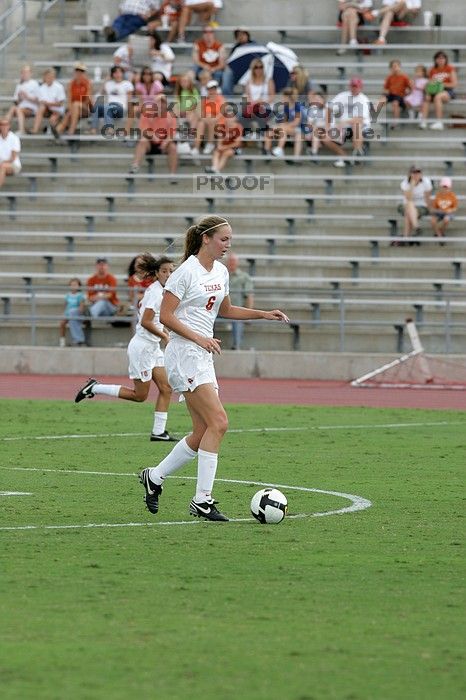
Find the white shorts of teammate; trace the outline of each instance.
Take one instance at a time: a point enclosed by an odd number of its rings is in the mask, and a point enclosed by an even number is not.
[[[158,343],[154,343],[145,340],[136,335],[131,340],[127,349],[127,353],[129,362],[128,375],[130,379],[137,379],[143,382],[151,381],[152,377],[152,370],[156,367],[163,367],[165,363],[164,360],[164,354]]]
[[[199,385],[212,383],[217,391],[218,385],[215,372],[212,354],[208,352],[194,343],[172,340],[168,343],[165,353],[165,367],[169,383],[173,390],[178,393],[182,393],[188,391],[194,391]]]

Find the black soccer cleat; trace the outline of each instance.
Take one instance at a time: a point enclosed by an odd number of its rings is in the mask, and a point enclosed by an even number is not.
[[[93,387],[99,382],[96,379],[90,378],[84,386],[80,389],[76,395],[75,399],[75,403],[78,403],[83,400],[92,398],[96,395],[92,391]]]
[[[164,433],[158,434],[151,433],[150,437],[150,441],[176,442],[178,442],[178,440],[170,435],[167,431],[162,432]]]
[[[149,471],[149,467],[140,472],[139,477],[140,482],[144,487],[146,492],[145,497],[145,502],[148,509],[152,514],[157,514],[159,507],[159,497],[161,494],[163,489],[162,485],[156,484],[150,480]]]
[[[190,503],[189,510],[190,514],[196,517],[204,518],[205,520],[214,521],[229,521],[229,519],[216,508],[217,501],[211,500],[201,503],[196,503],[193,499]]]

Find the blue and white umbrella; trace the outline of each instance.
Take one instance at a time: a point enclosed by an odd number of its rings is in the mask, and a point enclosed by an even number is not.
[[[291,70],[299,63],[298,57],[292,50],[285,46],[270,41],[266,45],[250,44],[238,47],[227,60],[229,66],[233,73],[235,82],[244,85],[250,78],[250,73],[249,66],[254,58],[261,58],[264,64],[266,79],[273,78],[277,92],[282,90],[288,82]]]

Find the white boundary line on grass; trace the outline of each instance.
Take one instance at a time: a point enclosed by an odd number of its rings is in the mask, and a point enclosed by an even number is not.
[[[250,480],[245,480],[218,478],[217,482],[229,483],[242,485],[279,488],[310,493],[317,493],[339,497],[351,501],[351,505],[339,509],[322,512],[295,514],[287,516],[287,519],[294,519],[310,517],[323,517],[331,515],[337,515],[358,512],[369,508],[373,505],[371,501],[360,496],[341,492],[307,487],[282,484],[275,484]],[[98,523],[63,525],[36,525],[14,526],[1,526],[0,531],[37,530],[97,529],[108,528],[141,527],[180,525],[191,525],[202,524],[200,520],[190,521],[166,521],[144,522],[114,523]],[[38,471],[47,472],[97,475],[135,477],[134,473],[97,472],[82,470],[70,470],[12,467],[0,467],[2,470],[25,471]],[[235,523],[254,522],[254,518],[239,518],[228,521]],[[170,479],[196,480],[196,476],[170,476]]]
[[[466,425],[466,421],[438,421],[434,422],[417,422],[395,423],[371,424],[353,424],[292,427],[267,427],[244,429],[232,429],[228,430],[227,434],[259,433],[264,432],[283,432],[349,430],[388,429],[410,428],[417,427],[446,427],[456,425]],[[49,440],[72,439],[90,439],[116,437],[141,437],[148,436],[149,432],[144,432],[99,433],[87,434],[73,434],[29,436],[0,437],[0,441],[8,442],[30,440]]]

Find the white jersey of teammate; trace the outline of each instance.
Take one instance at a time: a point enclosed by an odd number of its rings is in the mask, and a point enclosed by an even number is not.
[[[142,318],[145,310],[150,309],[154,311],[154,315],[153,322],[159,331],[163,333],[163,325],[160,324],[160,310],[164,288],[162,286],[159,281],[156,281],[147,288],[142,299],[139,304],[138,317],[138,321],[136,326],[135,335],[153,343],[159,344],[161,339],[160,337],[155,335],[146,329],[141,324]]]
[[[213,337],[213,327],[222,301],[229,293],[229,275],[225,266],[218,261],[214,261],[212,270],[208,271],[201,264],[196,256],[190,256],[185,262],[181,264],[169,278],[164,289],[170,292],[181,301],[175,311],[175,315],[178,319],[192,330],[206,337]],[[170,340],[190,342],[171,331]]]

